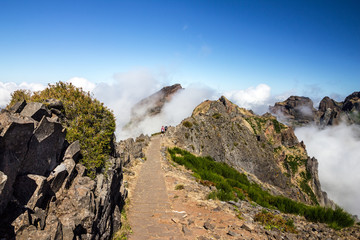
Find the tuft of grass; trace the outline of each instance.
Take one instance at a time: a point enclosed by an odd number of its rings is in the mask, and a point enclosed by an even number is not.
[[[222,116],[220,113],[214,113],[212,116],[213,118],[218,119]]]
[[[175,186],[175,190],[183,190],[184,189],[184,185],[182,184],[178,184]]]
[[[124,208],[121,211],[121,226],[119,230],[114,234],[113,239],[114,240],[127,240],[129,236],[132,232],[132,230],[127,217],[127,213],[130,200],[128,199],[126,199]]]
[[[280,216],[279,215],[275,215],[269,212],[264,211],[257,213],[254,218],[254,220],[259,222],[263,224],[267,230],[272,230],[276,228],[277,229],[283,232],[297,233],[296,229],[295,228],[294,223],[292,219],[286,220]]]
[[[201,181],[199,182],[210,184],[215,186],[216,190],[212,192],[208,195],[208,199],[218,199],[222,201],[236,200],[242,200],[246,198],[264,207],[272,209],[277,209],[282,212],[301,215],[310,221],[326,223],[330,226],[342,227],[348,227],[353,225],[354,221],[351,215],[340,208],[334,209],[317,206],[309,206],[282,196],[273,196],[255,183],[250,183],[245,174],[241,173],[224,163],[215,162],[211,157],[197,157],[186,151],[176,147],[174,148],[169,148],[168,150],[173,161],[193,171],[193,175]]]
[[[183,123],[183,127],[184,126],[188,128],[190,128],[194,125],[189,121],[184,121]]]

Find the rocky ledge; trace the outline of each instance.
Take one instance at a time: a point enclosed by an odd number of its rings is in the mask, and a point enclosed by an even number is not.
[[[0,116],[0,235],[2,239],[110,239],[112,235],[121,225],[121,212],[127,192],[122,182],[123,177],[122,168],[125,163],[135,156],[141,155],[142,145],[146,143],[146,138],[142,141],[136,142],[129,140],[122,144],[128,148],[117,148],[120,150],[113,156],[109,156],[107,167],[93,179],[89,178],[86,174],[86,168],[78,162],[81,158],[80,145],[78,141],[69,144],[65,139],[66,132],[59,120],[64,117],[61,102],[56,100],[51,100],[47,106],[40,103],[32,103],[20,102],[8,111],[3,110]]]

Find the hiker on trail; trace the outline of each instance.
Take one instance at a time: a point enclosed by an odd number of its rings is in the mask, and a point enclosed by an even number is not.
[[[161,131],[162,137],[165,131],[165,129],[163,125],[161,128]]]
[[[167,132],[168,127],[166,125],[164,128],[165,133],[166,132]]]

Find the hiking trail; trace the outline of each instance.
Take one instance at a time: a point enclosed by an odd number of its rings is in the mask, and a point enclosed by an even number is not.
[[[132,240],[153,239],[184,239],[183,235],[177,227],[171,224],[171,219],[177,213],[172,211],[165,183],[164,173],[161,167],[161,159],[160,148],[161,136],[156,136],[152,138],[146,153],[146,160],[142,165],[131,201],[128,218],[133,232],[128,239]]]

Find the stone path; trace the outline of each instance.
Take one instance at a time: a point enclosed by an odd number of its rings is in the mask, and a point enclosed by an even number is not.
[[[162,169],[160,160],[161,156],[160,151],[161,136],[157,136],[153,137],[147,150],[146,155],[147,159],[141,168],[138,178],[134,193],[131,200],[128,217],[133,232],[128,239],[133,240],[156,239],[184,239],[183,235],[178,227],[173,225],[171,221],[175,214],[172,210],[169,201],[165,183],[164,174]]]

